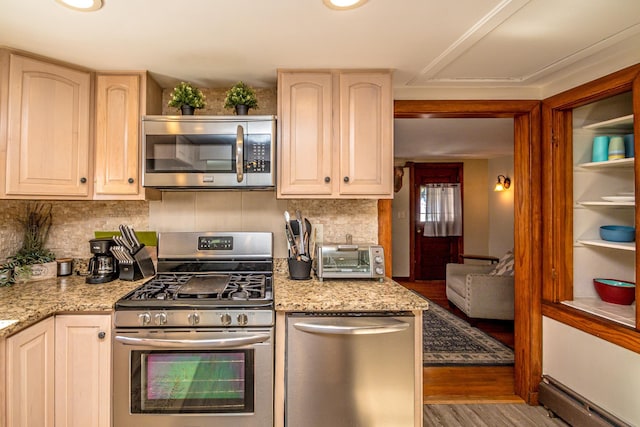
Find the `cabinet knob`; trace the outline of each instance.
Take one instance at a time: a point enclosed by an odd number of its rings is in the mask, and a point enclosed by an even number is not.
[[[83,184],[87,182],[87,178],[85,177],[81,177],[80,180],[81,183]]]
[[[329,176],[327,176],[324,178],[324,182],[326,183],[329,183],[331,179]]]
[[[104,331],[100,331],[98,334],[98,338],[100,339],[104,339],[106,337],[106,333]]]
[[[349,182],[349,177],[347,176],[346,175],[343,179],[344,182],[347,183]]]
[[[129,178],[128,181],[129,184],[133,184],[134,183],[134,179],[133,178]]]

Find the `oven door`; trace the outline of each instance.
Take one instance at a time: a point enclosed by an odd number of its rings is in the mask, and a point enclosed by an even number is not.
[[[116,330],[114,337],[114,425],[135,425],[141,427],[187,426],[196,427],[215,425],[221,427],[244,426],[269,426],[273,424],[273,328],[250,330],[211,330],[207,331],[181,330],[144,330],[128,331]]]

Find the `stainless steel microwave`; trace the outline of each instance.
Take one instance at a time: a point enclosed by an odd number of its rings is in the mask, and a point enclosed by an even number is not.
[[[142,123],[143,186],[167,190],[188,189],[202,190],[211,189],[272,189],[275,185],[275,154],[276,116],[194,116],[143,116]]]

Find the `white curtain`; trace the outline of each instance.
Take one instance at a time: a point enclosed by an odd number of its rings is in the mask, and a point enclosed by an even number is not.
[[[462,236],[462,210],[460,184],[440,183],[442,184],[426,184],[421,192],[421,213],[424,212],[424,230],[424,236],[429,237]]]

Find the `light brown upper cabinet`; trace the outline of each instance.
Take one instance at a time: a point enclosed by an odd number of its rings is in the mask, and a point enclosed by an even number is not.
[[[543,102],[544,167],[549,173],[544,176],[544,194],[543,229],[547,230],[544,251],[546,255],[543,288],[543,315],[634,351],[640,353],[640,313],[637,305],[622,305],[603,302],[594,290],[593,278],[615,279],[639,283],[637,239],[632,242],[618,242],[602,239],[598,230],[604,225],[623,225],[638,228],[640,217],[636,195],[640,180],[640,165],[635,160],[636,149],[633,144],[627,146],[626,158],[608,159],[607,152],[594,158],[593,145],[597,136],[637,138],[640,133],[640,65],[636,65],[549,98]],[[636,290],[636,301],[640,295],[640,291]]]
[[[143,188],[141,182],[140,116],[146,114],[161,114],[161,89],[158,85],[147,73],[105,74],[100,73],[96,77],[96,123],[94,199],[116,199],[120,200],[153,198],[159,192],[155,190]]]
[[[277,198],[371,198],[380,199],[393,197],[393,108],[391,75],[389,71],[366,70],[362,71],[343,70],[315,71],[280,70],[278,74],[278,125],[279,129]]]
[[[0,160],[6,169],[1,178],[5,180],[0,191],[8,198],[53,198],[86,199],[92,196],[90,127],[91,77],[89,72],[2,51],[0,52],[2,73],[1,82],[3,88],[8,88],[8,97],[0,99],[2,103],[0,123],[5,123],[6,132],[0,135]]]

